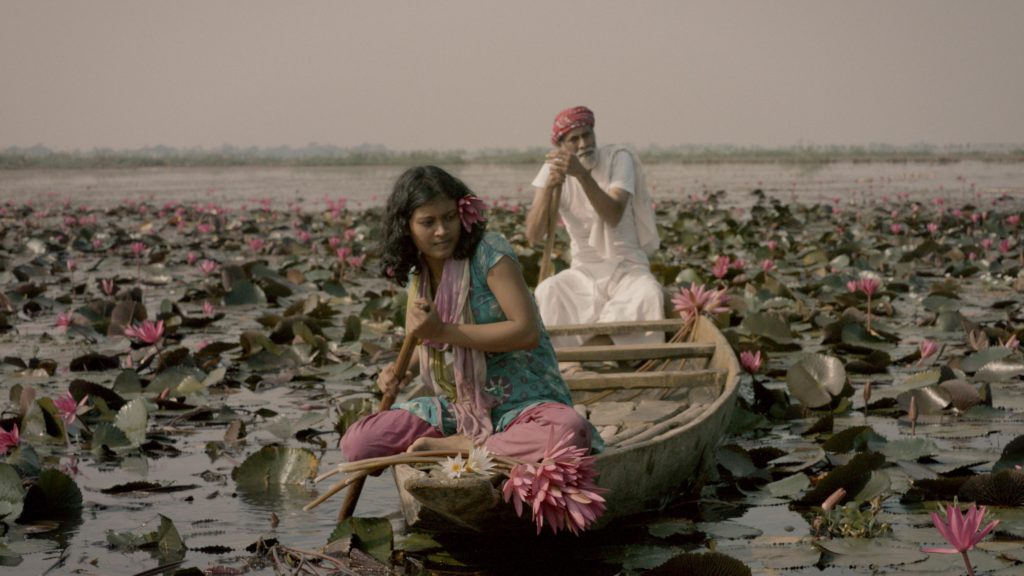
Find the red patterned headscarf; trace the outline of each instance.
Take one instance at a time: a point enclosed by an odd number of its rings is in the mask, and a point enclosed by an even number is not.
[[[562,110],[555,118],[552,128],[551,143],[557,147],[563,137],[569,132],[579,127],[586,126],[593,128],[595,124],[595,120],[593,112],[585,106],[578,106]]]

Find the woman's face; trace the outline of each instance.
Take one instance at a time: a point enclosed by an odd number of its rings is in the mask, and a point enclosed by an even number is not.
[[[415,246],[429,262],[441,263],[452,255],[457,245],[462,229],[456,202],[446,196],[441,195],[415,209],[409,221],[410,233]]]

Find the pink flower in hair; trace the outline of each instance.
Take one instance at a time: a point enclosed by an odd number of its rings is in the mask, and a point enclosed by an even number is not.
[[[485,208],[485,203],[475,195],[470,194],[458,199],[457,206],[460,219],[466,232],[470,232],[476,223],[486,221],[486,218],[483,213]]]

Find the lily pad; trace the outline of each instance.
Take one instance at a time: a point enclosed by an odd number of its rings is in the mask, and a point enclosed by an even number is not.
[[[145,440],[146,432],[148,421],[148,411],[145,404],[145,400],[141,398],[137,398],[124,406],[119,410],[115,418],[115,424],[118,429],[122,431],[132,447],[140,446]]]
[[[0,462],[0,523],[13,524],[22,513],[25,497],[25,493],[20,476],[15,468],[9,464]]]
[[[751,313],[746,316],[742,323],[742,327],[755,336],[767,338],[778,344],[791,344],[793,341],[792,333],[789,324],[779,316],[774,314],[760,313]]]
[[[885,455],[888,460],[895,461],[903,460],[912,461],[917,460],[921,458],[938,454],[940,450],[932,439],[923,437],[915,437],[911,438],[901,438],[891,441],[879,446],[878,450]]]
[[[965,372],[969,374],[976,372],[989,363],[1002,359],[1010,355],[1012,351],[1004,347],[989,347],[968,356],[961,361],[960,368]]]
[[[810,480],[804,473],[797,473],[766,485],[765,488],[772,496],[783,498],[784,497],[793,497],[801,493],[810,486]]]
[[[820,408],[829,404],[835,396],[840,394],[846,382],[846,373],[841,361],[837,358],[820,354],[809,354],[804,356],[789,368],[786,376],[787,384],[790,392],[796,399],[809,408]]]
[[[917,548],[893,539],[875,538],[836,538],[817,541],[816,545],[833,555],[825,561],[831,565],[864,568],[890,566],[898,566],[923,561],[927,556]]]
[[[234,283],[230,291],[224,297],[224,305],[229,306],[256,305],[263,305],[267,303],[266,295],[260,287],[253,283],[247,280],[241,280]]]
[[[371,518],[349,517],[337,525],[328,538],[329,544],[344,539],[350,539],[352,546],[370,554],[382,563],[389,563],[394,541],[393,529],[389,520],[385,518]]]
[[[300,484],[316,476],[318,461],[310,450],[273,445],[269,445],[250,456],[240,465],[232,470],[232,477],[240,488],[262,490],[272,485],[285,484]]]
[[[81,514],[83,503],[82,493],[74,480],[66,474],[58,470],[50,468],[43,471],[37,480],[29,489],[24,500],[25,508],[21,518],[23,522],[72,518],[77,517]]]

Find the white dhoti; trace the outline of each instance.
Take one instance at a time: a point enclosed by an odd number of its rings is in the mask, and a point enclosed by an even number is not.
[[[664,319],[664,292],[662,287],[645,266],[622,264],[584,264],[567,269],[541,282],[534,291],[542,320],[545,325],[598,323],[652,320]],[[611,335],[612,341],[616,344],[664,343],[664,334],[660,332]],[[579,336],[552,337],[553,344],[558,347],[583,345],[583,338]]]

